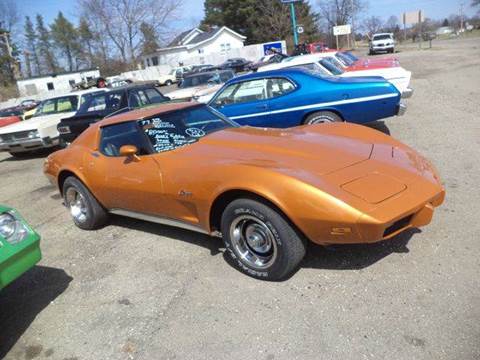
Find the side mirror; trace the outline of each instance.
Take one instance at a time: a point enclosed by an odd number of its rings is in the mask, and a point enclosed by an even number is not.
[[[124,145],[120,147],[119,155],[123,157],[132,158],[139,160],[138,155],[137,157],[138,150],[136,146],[132,145]]]

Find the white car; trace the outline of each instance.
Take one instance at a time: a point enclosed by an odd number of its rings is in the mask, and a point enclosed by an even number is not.
[[[337,58],[333,57],[331,53],[315,53],[317,54],[302,55],[288,58],[280,63],[269,65],[259,68],[258,72],[293,67],[306,67],[312,70],[320,73],[325,76],[355,77],[379,76],[384,78],[395,86],[402,95],[403,98],[408,98],[412,96],[413,90],[409,87],[412,73],[400,67],[371,68],[373,69],[353,71],[345,71]]]
[[[170,86],[178,81],[177,75],[177,73],[179,78],[180,76],[181,70],[177,69],[179,68],[173,68],[168,74],[162,75],[160,76],[158,80],[160,85]]]
[[[61,119],[73,116],[87,97],[97,93],[108,91],[105,89],[100,89],[96,88],[72,93],[66,95],[48,99],[41,102],[32,118],[28,120],[19,122],[0,128],[0,151],[6,151],[13,155],[41,149],[54,147],[59,144],[59,134],[57,130],[57,126]]]
[[[180,89],[166,94],[171,100],[186,101],[195,100],[206,104],[222,86],[226,82],[235,76],[234,72],[230,70],[215,70],[217,71],[198,73],[186,76],[180,84]]]
[[[371,39],[369,47],[369,51],[370,55],[372,55],[378,52],[387,52],[394,53],[395,45],[394,35],[391,33],[380,33],[378,34],[374,34]]]

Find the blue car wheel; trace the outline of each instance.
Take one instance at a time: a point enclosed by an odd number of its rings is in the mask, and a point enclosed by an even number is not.
[[[341,122],[342,121],[341,117],[334,113],[329,111],[321,111],[310,114],[305,120],[304,123],[306,125],[325,123]]]

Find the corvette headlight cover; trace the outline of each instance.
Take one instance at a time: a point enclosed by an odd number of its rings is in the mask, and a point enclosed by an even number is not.
[[[14,213],[10,212],[6,212],[1,214],[0,215],[0,236],[4,238],[7,242],[11,244],[15,244],[19,243],[24,240],[27,236],[29,232],[28,228],[23,224],[21,220],[16,217]]]

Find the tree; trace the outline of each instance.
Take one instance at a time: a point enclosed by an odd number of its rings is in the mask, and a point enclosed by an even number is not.
[[[478,6],[480,6],[480,0],[472,0],[471,6],[473,7]]]
[[[247,37],[247,42],[251,43],[253,40],[253,29],[249,25],[252,18],[258,15],[255,8],[256,0],[205,0],[204,5],[205,15],[200,27],[205,30],[212,26],[227,26],[233,30]]]
[[[318,0],[317,4],[321,14],[326,20],[328,23],[329,27],[348,24],[352,21],[353,18],[363,11],[367,9],[368,3],[364,0]]]
[[[19,69],[18,50],[14,41],[19,19],[18,11],[15,2],[8,0],[1,0],[0,3],[0,81],[6,86],[14,82],[15,78],[19,75]]]
[[[57,71],[57,63],[54,54],[49,31],[47,29],[44,24],[43,18],[40,14],[36,14],[36,29],[38,36],[38,48],[39,54],[43,58],[44,62],[43,66],[44,66],[47,72],[51,72],[53,73]]]
[[[28,74],[30,77],[34,73],[38,75],[41,73],[40,61],[39,61],[37,45],[37,35],[35,31],[34,26],[29,16],[26,16],[25,19],[24,33],[25,41],[25,55],[26,59]],[[32,67],[29,66],[30,62],[30,59],[32,59],[34,67],[34,71],[32,73]]]
[[[1,28],[11,33],[15,33],[16,27],[20,21],[20,17],[15,2],[11,0],[0,0],[0,28]]]
[[[446,17],[443,21],[442,26],[444,27],[448,27],[449,25],[449,21]]]
[[[264,0],[258,0],[255,5],[255,13],[263,16],[253,16],[247,21],[252,30],[252,37],[249,42],[255,43],[271,41],[273,39],[286,39],[288,44],[293,44],[293,37],[290,13],[288,7],[278,1]],[[300,1],[295,4],[297,23],[303,26],[304,32],[299,35],[301,42],[310,42],[318,40],[319,34],[318,21],[319,15],[313,12],[311,7],[308,1]]]
[[[116,0],[80,0],[80,4],[85,14],[95,14],[95,21],[100,27],[100,33],[108,39],[118,51],[123,62],[126,63],[134,64],[141,53],[142,37],[140,28],[143,22],[151,25],[158,35],[160,39],[165,39],[169,31],[169,25],[176,17],[177,12],[181,4],[181,0],[124,0],[120,1]]]
[[[378,32],[382,27],[382,19],[377,16],[372,16],[370,17],[365,19],[363,23],[363,26],[367,32],[368,35],[370,36]]]
[[[80,47],[77,41],[78,33],[73,24],[64,17],[62,12],[59,12],[53,24],[50,26],[51,30],[51,36],[54,41],[56,47],[65,55],[68,65],[69,71],[73,71],[74,67],[74,56],[80,52]]]
[[[141,52],[143,55],[147,54],[151,54],[155,52],[159,47],[159,45],[157,39],[157,35],[155,30],[153,26],[147,23],[143,22],[140,27],[140,29],[142,36],[142,48]]]
[[[386,32],[389,32],[394,33],[396,28],[398,27],[399,19],[395,16],[393,15],[389,17],[387,21],[383,27]]]
[[[79,55],[80,59],[78,60],[88,63],[88,67],[93,67],[94,57],[93,52],[95,36],[91,29],[89,24],[85,17],[81,17],[77,31],[79,37],[80,53]]]

